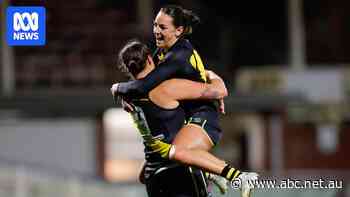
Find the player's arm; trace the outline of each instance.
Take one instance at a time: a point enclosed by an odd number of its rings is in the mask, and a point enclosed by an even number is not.
[[[221,99],[229,95],[225,84],[222,78],[211,70],[206,70],[206,76],[209,82],[209,84],[207,84],[207,90],[203,93],[202,97],[205,98],[212,98],[215,94],[218,96],[212,99]]]
[[[206,70],[206,75],[209,81],[213,81],[214,79],[218,79],[222,81],[223,83],[223,80],[215,73],[209,70]],[[225,106],[224,99],[223,97],[219,99],[218,98],[219,107],[218,105],[218,110],[223,114],[225,114]],[[227,92],[226,87],[224,87],[226,91],[227,94]],[[225,85],[224,83],[221,84]]]
[[[179,100],[204,99],[220,99],[228,95],[227,90],[223,81],[219,76],[214,73],[210,71],[210,73],[207,73],[209,79],[211,83],[202,83],[184,79],[173,79],[165,81],[155,88],[150,92],[149,97],[152,101],[163,107],[170,108],[177,106]]]
[[[151,97],[157,94],[164,96],[167,95],[168,99],[179,100],[204,99],[219,99],[227,96],[227,91],[224,84],[222,80],[218,79],[213,79],[210,84],[198,82],[193,81],[184,79],[172,79],[163,82],[158,86],[151,91],[150,94]]]
[[[119,83],[117,88],[114,93],[116,95],[120,95],[124,97],[131,98],[136,98],[141,97],[146,95],[154,88],[162,82],[174,76],[179,72],[181,72],[182,66],[180,65],[184,65],[180,58],[175,57],[175,54],[169,53],[164,62],[157,66],[158,67],[148,74],[145,78],[137,80],[127,82]]]

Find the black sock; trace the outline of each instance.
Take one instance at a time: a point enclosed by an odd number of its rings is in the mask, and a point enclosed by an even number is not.
[[[239,176],[241,173],[240,171],[232,167],[228,164],[223,168],[223,169],[220,175],[224,177],[230,181],[231,181]]]

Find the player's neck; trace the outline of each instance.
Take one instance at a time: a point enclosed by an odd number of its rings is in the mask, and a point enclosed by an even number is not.
[[[162,48],[164,53],[166,53],[170,50],[171,50],[172,47],[177,43],[179,39],[176,39],[172,40],[168,46],[164,48]]]
[[[138,74],[137,73],[136,79],[141,79],[147,76],[147,75],[154,69],[147,67],[143,70]]]

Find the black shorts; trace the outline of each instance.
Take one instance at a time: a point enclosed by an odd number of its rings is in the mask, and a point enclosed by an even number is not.
[[[149,197],[208,197],[207,186],[207,181],[203,172],[195,168],[181,165],[176,165],[178,166],[167,168],[161,168],[150,178],[146,180],[146,185],[147,193]]]
[[[211,140],[214,146],[215,145],[220,141],[222,135],[222,131],[219,125],[219,116],[217,112],[213,110],[204,110],[193,113],[191,117],[187,119],[186,124],[195,124],[201,127],[207,134]]]

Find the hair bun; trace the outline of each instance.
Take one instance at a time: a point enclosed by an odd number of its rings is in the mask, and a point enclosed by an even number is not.
[[[194,26],[193,27],[199,24],[200,22],[200,18],[190,10],[184,9],[183,10],[184,16],[187,20],[185,21],[189,24],[186,25],[190,26]]]
[[[136,67],[137,63],[135,60],[130,60],[127,64],[128,68],[131,68]]]

